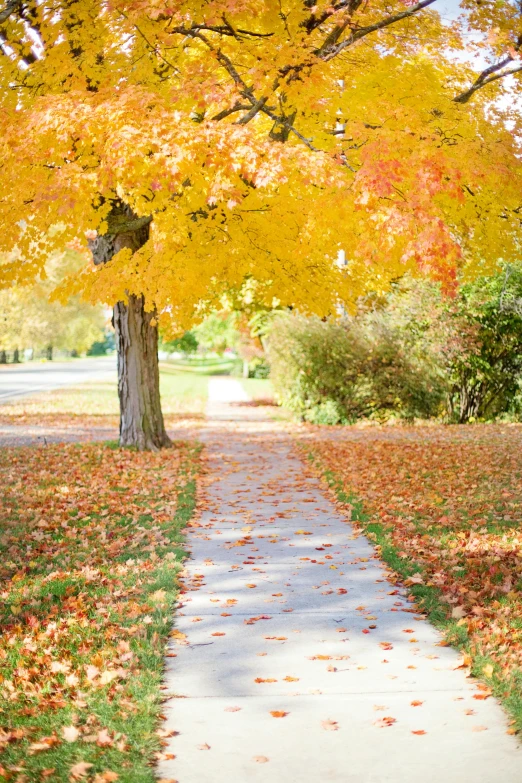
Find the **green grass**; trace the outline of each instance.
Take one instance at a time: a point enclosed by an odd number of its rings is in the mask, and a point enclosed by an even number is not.
[[[426,614],[429,621],[443,633],[445,643],[468,655],[471,675],[485,682],[495,696],[500,700],[507,712],[511,716],[510,733],[522,732],[522,669],[505,678],[497,661],[488,655],[477,654],[470,642],[465,622],[452,619],[447,603],[441,599],[441,593],[436,587],[425,584],[410,584],[408,588],[411,599],[421,612]],[[349,506],[351,510],[351,520],[360,527],[376,548],[377,552],[382,559],[401,579],[406,581],[416,573],[428,577],[423,566],[409,557],[405,558],[392,542],[390,530],[380,523],[375,521],[365,509],[362,501],[354,494],[345,490],[342,478],[333,471],[326,468],[317,455],[312,452],[307,457],[316,470],[321,473],[329,486],[334,492],[340,504]],[[492,677],[483,678],[485,666],[492,666]]]
[[[19,398],[0,406],[0,417],[5,421],[10,419],[43,420],[43,417],[93,417],[103,424],[103,417],[119,417],[119,407],[115,376],[113,380],[101,380]],[[208,377],[184,371],[162,364],[160,368],[160,390],[164,414],[203,414],[208,394]]]
[[[241,382],[246,392],[252,400],[269,400],[273,399],[274,395],[273,387],[269,379],[243,378],[242,377]]]
[[[162,363],[164,367],[168,366],[179,371],[195,373],[205,375],[228,375],[242,366],[241,360],[236,358],[214,357],[189,357],[182,359],[169,359]]]
[[[163,363],[160,366],[160,390],[164,414],[183,412],[200,413],[204,411],[208,395],[208,377],[194,373],[178,370]]]
[[[145,455],[100,444],[74,445],[4,450],[0,458],[0,479],[9,488],[0,502],[1,537],[0,568],[4,593],[0,614],[1,628],[0,655],[2,675],[0,679],[0,778],[15,781],[69,783],[71,767],[80,762],[91,764],[88,781],[108,771],[118,773],[118,783],[154,783],[153,763],[163,741],[158,734],[165,644],[171,628],[173,605],[178,591],[177,574],[183,555],[183,529],[195,511],[199,445],[177,443],[174,449]],[[63,734],[64,727],[74,727],[78,732],[77,740],[68,743]]]

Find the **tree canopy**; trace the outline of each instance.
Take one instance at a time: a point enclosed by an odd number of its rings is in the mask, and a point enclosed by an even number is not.
[[[164,0],[9,0],[0,11],[0,89],[3,110],[0,119],[0,214],[4,226],[0,250],[16,253],[0,265],[0,285],[31,280],[40,273],[50,253],[67,245],[85,253],[97,236],[150,226],[150,238],[136,253],[126,246],[106,264],[96,267],[90,261],[63,286],[62,294],[81,293],[89,299],[116,302],[128,293],[143,294],[162,319],[182,328],[227,294],[233,305],[243,301],[296,306],[321,315],[332,311],[338,298],[348,301],[370,289],[381,290],[405,272],[427,274],[451,288],[458,274],[475,274],[494,268],[499,257],[512,262],[518,255],[520,228],[519,120],[508,99],[518,84],[521,15],[517,4],[463,0],[463,20],[442,21],[432,0],[419,3],[347,0],[313,4],[307,0],[214,0],[205,3]],[[481,66],[475,70],[462,34],[472,30]],[[349,264],[342,270],[335,264],[338,249],[344,247]]]

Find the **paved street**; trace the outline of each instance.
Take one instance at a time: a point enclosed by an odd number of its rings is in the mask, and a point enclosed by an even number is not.
[[[116,356],[69,360],[65,362],[29,362],[18,365],[0,365],[0,405],[20,396],[101,379],[115,375],[116,369]]]

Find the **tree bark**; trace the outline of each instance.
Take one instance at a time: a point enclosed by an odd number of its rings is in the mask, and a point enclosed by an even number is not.
[[[144,297],[130,294],[127,301],[118,301],[114,307],[114,325],[116,334],[118,377],[118,391],[120,406],[120,446],[133,446],[139,450],[156,450],[172,445],[165,429],[160,398],[158,356],[158,331],[155,322],[155,311],[146,311]],[[143,246],[149,237],[150,220],[138,219],[125,205],[114,209],[109,218],[109,233],[99,236],[90,243],[95,264],[107,263],[120,249],[129,248],[134,252]]]
[[[145,311],[144,296],[129,295],[128,302],[119,301],[114,308],[114,319],[118,356],[118,390],[120,405],[120,446],[133,446],[141,450],[156,450],[171,445],[165,429],[161,406],[159,389],[158,344],[158,332],[154,322],[154,313]]]

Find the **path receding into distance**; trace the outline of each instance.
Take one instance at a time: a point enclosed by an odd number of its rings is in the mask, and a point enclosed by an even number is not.
[[[204,511],[186,538],[193,557],[188,560],[166,671],[167,700],[165,729],[172,733],[158,770],[159,777],[189,783],[424,783],[518,783],[522,780],[522,751],[516,739],[507,734],[507,717],[493,698],[475,699],[482,692],[459,666],[458,652],[438,645],[442,636],[411,608],[404,591],[387,580],[385,568],[366,539],[357,535],[293,451],[290,436],[257,408],[242,405],[237,380],[213,379],[211,383],[205,436],[208,472]]]

